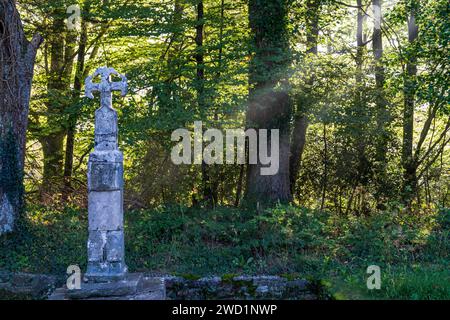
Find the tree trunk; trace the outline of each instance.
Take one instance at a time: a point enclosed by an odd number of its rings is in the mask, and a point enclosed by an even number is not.
[[[73,167],[73,160],[76,126],[79,115],[79,108],[70,114],[69,117],[66,139],[65,159],[64,166],[64,172],[63,177],[64,181],[63,200],[66,200],[71,190],[71,182]],[[81,92],[83,80],[85,73],[85,58],[88,38],[87,29],[87,22],[84,17],[81,22],[81,29],[78,49],[77,58],[77,63],[75,73],[73,89],[73,95],[72,95],[74,103],[77,103]],[[85,13],[89,12],[90,2],[86,2]]]
[[[30,43],[25,37],[21,21],[14,0],[0,0],[0,136],[0,235],[17,229],[20,225],[20,217],[23,211],[23,181],[26,133],[28,121],[29,104],[36,52],[43,39],[39,34],[34,35]]]
[[[360,115],[367,115],[367,104],[363,93],[366,92],[365,84],[363,80],[363,63],[366,41],[363,28],[364,22],[367,16],[362,7],[362,0],[357,0],[357,5],[358,9],[357,14],[357,30],[356,35],[357,49],[355,59],[356,66],[355,85],[356,92],[355,93],[355,108]],[[358,156],[358,161],[357,178],[354,182],[355,186],[361,183],[365,186],[369,180],[369,176],[370,168],[366,153],[367,144],[366,139],[361,139],[361,137],[357,137],[355,143]],[[357,125],[357,131],[362,137],[367,128],[366,123],[361,123]]]
[[[65,16],[64,10],[58,9],[53,12],[53,20],[49,39],[50,55],[50,71],[47,84],[48,99],[46,104],[47,110],[47,128],[48,132],[41,136],[40,140],[42,145],[44,158],[43,179],[41,189],[42,196],[55,191],[55,187],[62,187],[64,151],[64,141],[66,130],[62,125],[64,116],[65,108],[69,105],[66,97],[70,90],[70,77],[72,72],[74,53],[74,49],[76,38],[71,31],[66,32],[64,20]]]
[[[237,187],[235,200],[234,205],[236,207],[238,207],[240,203],[242,191],[243,179],[245,166],[246,165],[243,164],[239,165],[239,174],[237,183]]]
[[[323,131],[324,151],[323,161],[324,167],[324,172],[322,180],[322,189],[321,210],[323,210],[325,206],[327,189],[328,181],[328,151],[327,130],[327,125],[325,122],[323,125]]]
[[[291,194],[295,194],[295,187],[298,176],[301,160],[305,145],[307,129],[309,122],[307,116],[307,112],[313,102],[313,99],[304,99],[305,105],[302,106],[298,106],[299,110],[298,109],[294,116],[294,127],[292,137],[290,150],[289,169],[290,176],[289,177],[290,190]],[[319,18],[320,0],[308,0],[306,4],[307,6],[307,53],[314,55],[317,55],[317,46],[319,29],[318,26]],[[311,88],[314,82],[314,78],[312,75],[306,82],[308,87]]]
[[[382,63],[383,54],[382,33],[381,29],[382,17],[382,0],[373,0],[372,4],[374,13],[374,25],[372,41],[373,41],[373,53],[375,61],[375,76],[376,94],[375,98],[377,119],[376,120],[378,139],[376,139],[376,159],[377,163],[376,165],[377,181],[384,181],[385,173],[387,148],[388,138],[387,125],[390,120],[385,97],[384,90],[385,77],[384,68]],[[385,190],[382,186],[381,189]]]
[[[417,72],[417,65],[416,48],[413,47],[414,43],[418,36],[418,27],[415,22],[415,16],[414,11],[412,8],[408,22],[408,39],[411,47],[408,53],[408,59],[406,69],[407,74],[406,74],[404,82],[404,99],[403,122],[403,133],[402,156],[402,164],[404,171],[404,185],[403,190],[404,196],[404,200],[408,202],[415,193],[417,186],[417,176],[416,172],[417,166],[413,154],[413,143],[414,121],[415,95],[415,80]]]
[[[195,56],[196,64],[196,80],[197,102],[200,114],[203,115],[206,110],[205,96],[204,89],[204,83],[205,79],[203,43],[204,15],[204,8],[203,1],[200,0],[197,5],[196,38],[195,36],[196,50]],[[211,179],[210,181],[209,171],[206,163],[202,160],[201,168],[202,178],[202,192],[203,200],[206,204],[211,205],[214,197],[211,185]]]
[[[363,28],[364,20],[366,16],[363,11],[362,6],[362,0],[357,0],[357,5],[358,9],[357,16],[357,27],[356,38],[357,42],[356,63],[357,72],[355,77],[357,89],[357,103],[361,101],[361,97],[362,77],[362,70],[363,58],[365,43],[364,39]]]
[[[309,122],[306,114],[296,115],[294,118],[294,127],[292,135],[292,139],[290,151],[290,190],[293,195],[295,194],[296,186],[296,182],[298,177],[300,166],[301,161],[304,149],[306,142],[306,137],[307,129]]]
[[[279,167],[278,172],[272,175],[261,175],[261,168],[265,167],[261,163],[258,155],[258,164],[249,164],[247,168],[247,185],[245,198],[247,202],[254,203],[258,202],[271,204],[277,201],[291,201],[291,194],[289,184],[289,160],[290,136],[291,100],[284,86],[286,70],[290,63],[289,45],[287,29],[287,1],[281,0],[272,0],[263,2],[258,0],[249,0],[249,22],[253,38],[254,53],[251,60],[249,70],[249,82],[250,86],[248,111],[246,117],[248,128],[253,128],[257,131],[259,140],[259,129],[279,129]],[[266,143],[269,151],[272,143],[269,130]],[[275,86],[281,83],[282,88],[275,90]]]

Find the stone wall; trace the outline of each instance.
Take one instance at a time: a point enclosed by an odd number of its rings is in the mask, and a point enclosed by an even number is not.
[[[163,289],[158,288],[158,292],[163,290],[167,300],[210,300],[214,299],[233,300],[237,299],[248,300],[262,299],[285,300],[313,300],[329,298],[320,286],[312,282],[302,279],[293,279],[277,276],[241,276],[227,275],[220,277],[211,277],[197,278],[193,276],[158,276],[147,274],[129,274],[130,278],[140,277],[146,285],[139,285],[136,292],[123,294],[119,290],[128,290],[130,286],[124,286],[120,283],[102,284],[95,284],[79,293],[75,292],[68,294],[65,288],[66,277],[50,275],[0,272],[0,299],[48,299],[49,295],[56,299],[84,299],[93,296],[97,299],[156,300],[160,299],[163,295],[153,292],[154,283],[160,281]],[[148,289],[145,295],[141,293],[140,287]],[[75,296],[84,294],[89,296]]]
[[[0,272],[0,300],[20,299],[21,300],[45,299],[54,291],[56,287],[60,286],[65,282],[65,278],[60,276],[37,274],[18,273]]]
[[[187,279],[183,277],[165,277],[167,299],[182,300],[226,299],[241,299],[245,300],[262,299],[277,299],[300,300],[314,300],[318,299],[320,294],[311,283],[303,279],[289,279],[277,276],[226,276],[222,277],[209,277],[197,279]]]

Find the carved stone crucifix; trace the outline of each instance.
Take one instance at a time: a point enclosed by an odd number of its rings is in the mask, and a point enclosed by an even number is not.
[[[117,135],[118,131],[117,124],[117,112],[112,107],[112,91],[121,91],[121,95],[124,96],[127,92],[127,80],[125,76],[120,74],[112,68],[104,67],[99,67],[92,76],[88,76],[85,81],[85,93],[87,97],[93,99],[93,91],[100,91],[100,103],[101,107],[95,112],[95,117],[96,121],[95,126],[95,147],[99,150],[110,150],[117,149]],[[111,82],[111,75],[118,75],[122,80],[118,82]],[[101,83],[93,83],[92,79],[100,75],[101,79]]]
[[[101,106],[106,106],[112,108],[112,104],[111,99],[112,95],[112,91],[121,91],[121,95],[125,96],[127,92],[127,80],[125,76],[120,74],[113,68],[103,67],[99,67],[92,76],[88,76],[85,81],[85,93],[87,97],[92,99],[94,98],[92,93],[95,91],[99,91],[101,94]],[[111,82],[111,75],[116,75],[123,79],[119,82]],[[92,79],[100,75],[101,77],[101,83],[93,83]]]

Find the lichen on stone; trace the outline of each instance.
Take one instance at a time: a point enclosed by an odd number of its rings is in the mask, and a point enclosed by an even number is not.
[[[12,206],[8,199],[7,195],[3,193],[3,196],[1,200],[0,213],[0,235],[8,232],[12,232],[13,230],[14,216],[14,211]]]

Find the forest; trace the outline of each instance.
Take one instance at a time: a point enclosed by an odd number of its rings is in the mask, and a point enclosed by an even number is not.
[[[298,275],[315,279],[336,299],[450,299],[450,72],[450,3],[443,0],[0,0],[0,270],[64,274],[68,264],[86,265],[88,189],[87,176],[89,154],[94,150],[94,114],[100,103],[98,94],[92,100],[85,96],[85,79],[101,66],[112,67],[128,78],[128,94],[113,93],[112,105],[118,114],[119,146],[124,156],[125,258],[130,269],[176,274],[192,277],[215,274],[275,274],[290,277]],[[268,145],[280,147],[276,174],[262,175],[266,162],[249,160],[252,150],[246,142],[244,161],[174,163],[171,153],[177,142],[171,136],[180,127],[192,133],[200,120],[204,129],[216,129],[224,133],[229,129],[278,130],[278,140],[267,134]],[[382,284],[380,291],[366,288],[366,268],[371,265],[381,266]]]

